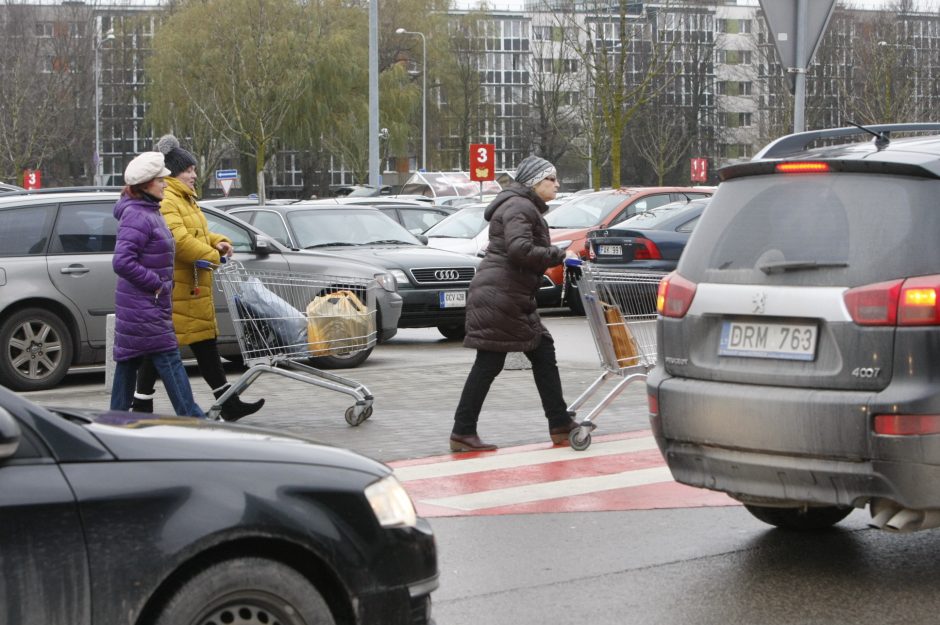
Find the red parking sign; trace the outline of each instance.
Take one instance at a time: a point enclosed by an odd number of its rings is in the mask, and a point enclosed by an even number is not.
[[[706,182],[708,174],[708,160],[705,158],[691,158],[691,174],[690,179],[694,182]]]
[[[474,181],[489,181],[495,179],[495,146],[492,144],[470,144],[470,178]]]
[[[41,170],[25,169],[23,176],[23,186],[26,190],[39,189],[41,188]]]

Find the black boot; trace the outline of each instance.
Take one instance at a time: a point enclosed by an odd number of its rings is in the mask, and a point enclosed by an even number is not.
[[[261,409],[265,402],[263,398],[251,403],[243,402],[237,394],[227,399],[221,406],[221,416],[224,421],[229,422],[233,422],[252,414]],[[216,398],[220,397],[229,389],[230,385],[226,385],[212,392]]]
[[[153,392],[149,395],[144,395],[135,392],[130,410],[134,412],[145,413],[153,413]]]

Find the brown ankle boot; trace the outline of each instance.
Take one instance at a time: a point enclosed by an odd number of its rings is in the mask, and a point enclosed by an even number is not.
[[[496,445],[484,443],[477,434],[461,435],[451,433],[449,442],[451,451],[456,452],[486,451],[496,450],[498,447]]]

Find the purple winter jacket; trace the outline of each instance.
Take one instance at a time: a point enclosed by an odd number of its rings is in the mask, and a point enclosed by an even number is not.
[[[115,361],[125,361],[142,355],[170,351],[178,348],[172,317],[172,295],[175,242],[159,210],[159,203],[148,198],[138,199],[122,196],[115,205],[113,215],[119,221],[112,265],[118,277],[115,296],[115,311],[116,319],[113,355]]]

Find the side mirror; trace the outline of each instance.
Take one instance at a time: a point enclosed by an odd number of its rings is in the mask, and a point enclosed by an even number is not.
[[[272,252],[274,247],[269,239],[263,236],[257,236],[254,242],[253,251],[258,254],[264,256],[270,255]]]
[[[18,448],[20,437],[20,429],[15,419],[4,409],[0,406],[0,460],[9,458],[13,456]]]

